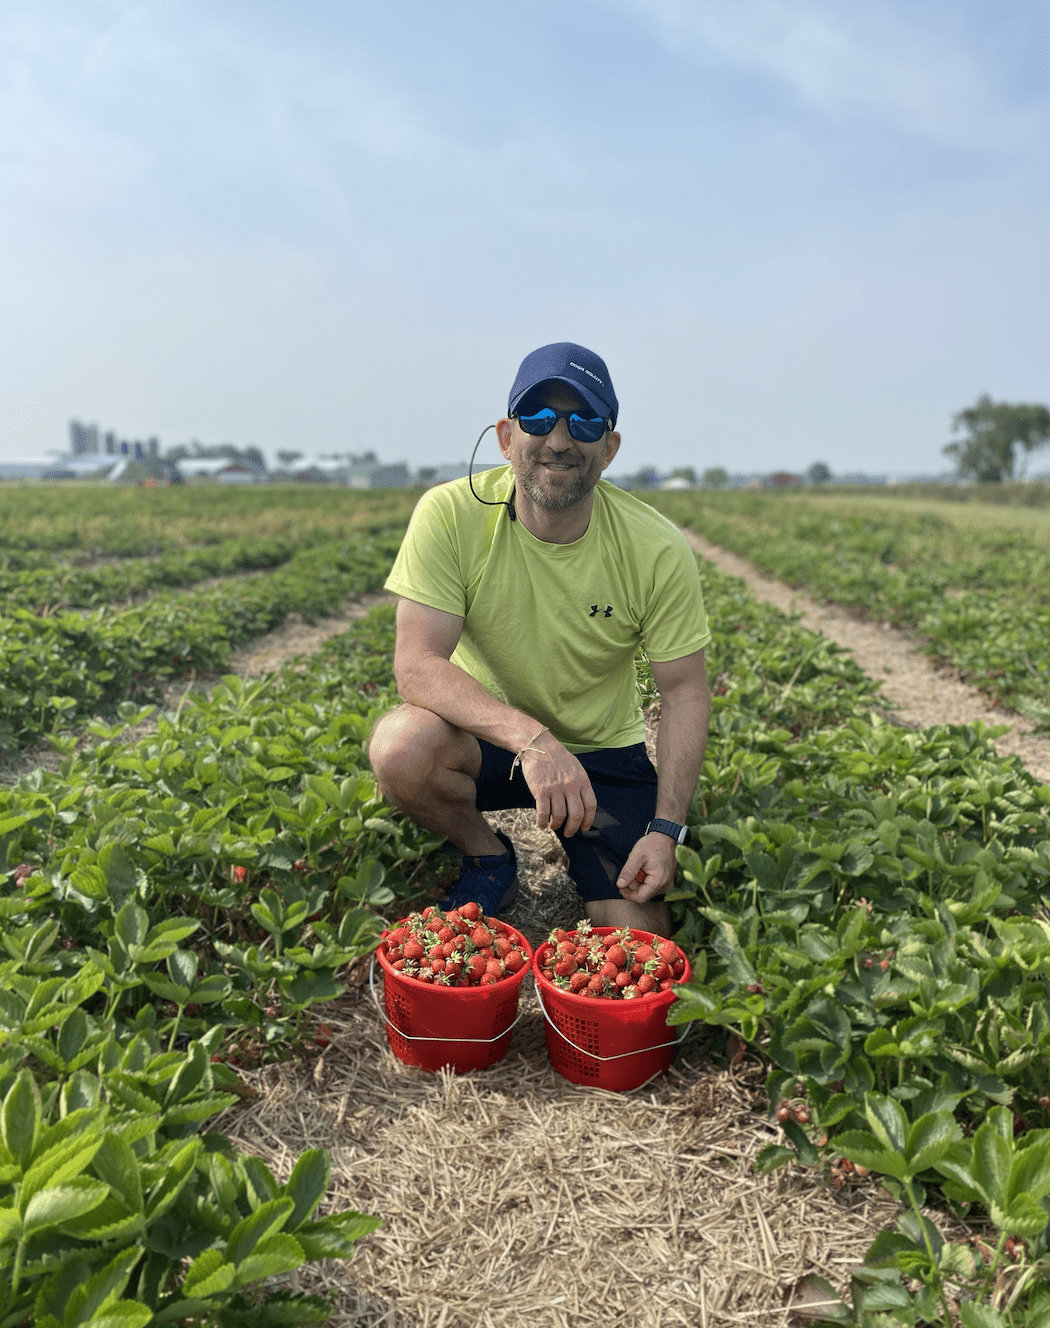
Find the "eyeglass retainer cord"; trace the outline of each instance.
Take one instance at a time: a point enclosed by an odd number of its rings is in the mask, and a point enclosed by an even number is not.
[[[472,495],[480,502],[486,505],[504,505],[508,507],[511,521],[516,521],[516,512],[513,501],[513,491],[511,501],[501,500],[492,501],[484,499],[479,496],[474,488],[472,480],[472,469],[478,448],[486,433],[497,426],[490,424],[480,434],[473,450],[468,468],[468,482]]]

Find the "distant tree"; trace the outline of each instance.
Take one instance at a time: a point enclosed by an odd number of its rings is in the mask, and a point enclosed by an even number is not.
[[[278,450],[277,455],[278,459],[285,468],[289,467],[296,461],[302,458],[304,454],[300,451],[282,450]]]
[[[690,485],[696,485],[696,474],[694,468],[690,466],[679,467],[672,471],[671,478],[678,478],[686,480]]]
[[[728,475],[725,469],[721,467],[715,467],[705,470],[702,479],[702,484],[704,488],[714,489],[718,490],[724,488],[728,482]]]
[[[432,466],[418,468],[417,474],[417,479],[420,485],[430,485],[437,473],[437,468]]]
[[[1026,474],[1031,453],[1050,441],[1050,410],[1042,404],[996,402],[987,394],[982,394],[973,406],[960,411],[953,417],[952,431],[966,433],[962,440],[949,443],[942,449],[945,454],[954,457],[960,475],[982,482],[998,483],[1014,477],[1015,444],[1021,447],[1023,455],[1021,478]]]
[[[812,485],[820,485],[828,483],[832,477],[832,473],[829,466],[825,462],[818,461],[811,464],[807,471],[807,478]]]

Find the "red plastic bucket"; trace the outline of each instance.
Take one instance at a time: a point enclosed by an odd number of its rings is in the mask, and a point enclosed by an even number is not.
[[[668,1010],[675,998],[673,990],[652,994],[632,1000],[595,999],[562,990],[545,977],[541,969],[551,947],[547,942],[536,951],[534,966],[536,989],[545,1017],[545,1033],[549,1058],[556,1072],[575,1083],[619,1092],[637,1088],[666,1071],[687,1026],[677,1035],[665,1024]],[[636,940],[653,943],[655,934],[631,929]],[[688,981],[692,970],[687,957],[680,982]],[[594,927],[593,934],[603,936],[620,929]]]
[[[522,983],[532,968],[534,954],[525,937],[504,923],[507,935],[524,950],[528,963],[518,972],[488,986],[466,987],[443,987],[406,978],[392,968],[383,944],[376,953],[384,975],[384,1001],[387,1038],[392,1051],[404,1064],[434,1071],[449,1065],[456,1073],[488,1068],[506,1055],[517,1014]]]

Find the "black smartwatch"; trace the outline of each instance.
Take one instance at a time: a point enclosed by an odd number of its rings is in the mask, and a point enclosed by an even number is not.
[[[688,827],[681,825],[669,820],[656,818],[650,821],[645,833],[657,832],[667,835],[681,845],[687,844],[689,835]]]

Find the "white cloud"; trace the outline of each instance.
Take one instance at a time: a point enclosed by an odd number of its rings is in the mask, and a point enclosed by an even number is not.
[[[923,26],[921,8],[894,13],[890,5],[822,0],[735,0],[726,4],[705,0],[609,0],[615,7],[631,10],[652,22],[666,45],[768,75],[787,86],[800,100],[824,113],[865,112],[904,130],[945,144],[988,149],[1003,146],[1026,136],[1040,117],[1038,111],[1009,106],[1007,97],[998,95],[981,49],[967,50],[943,23]]]

